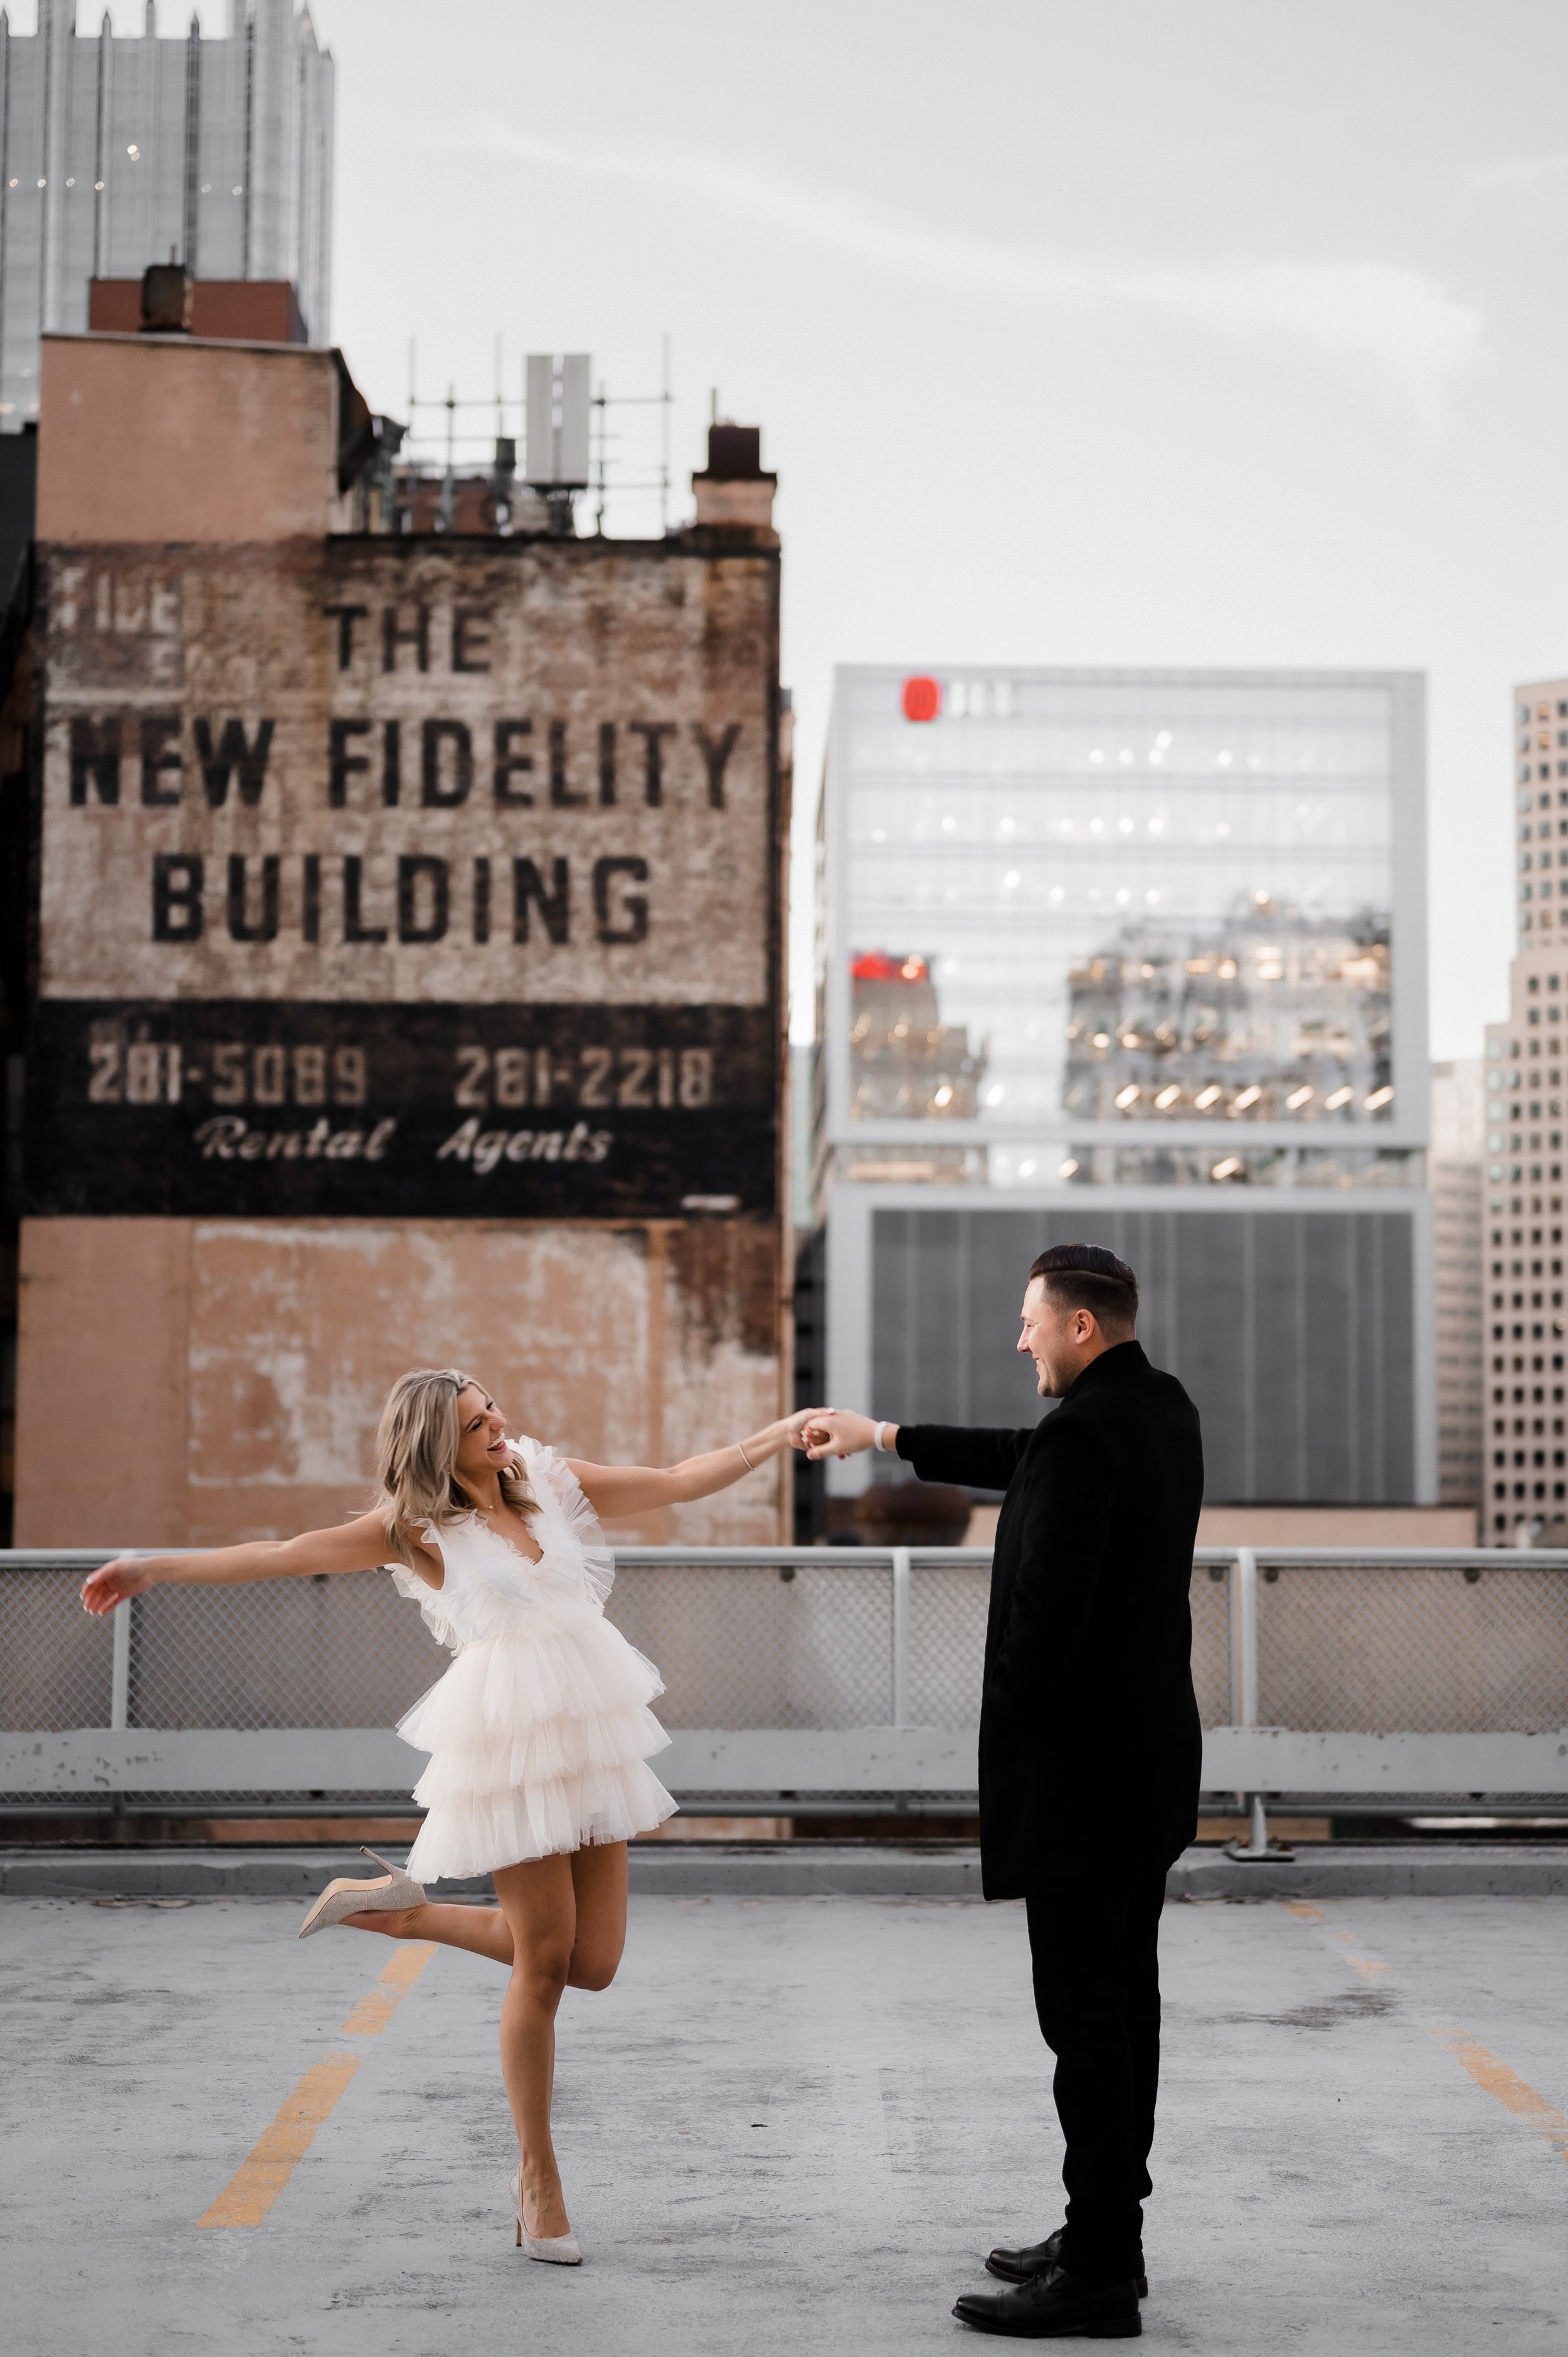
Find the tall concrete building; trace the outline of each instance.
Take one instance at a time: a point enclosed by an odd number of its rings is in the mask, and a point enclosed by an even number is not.
[[[1568,1085],[1568,677],[1518,687],[1513,711],[1517,857],[1518,952],[1511,964],[1509,1017],[1487,1032],[1487,1129],[1482,1243],[1486,1280],[1487,1537],[1500,1544],[1517,1540],[1560,1544],[1568,1539],[1568,1453],[1565,1449],[1563,1240],[1564,1104]]]
[[[916,671],[869,665],[838,672],[822,809],[821,1092],[815,1183],[826,1299],[826,1393],[889,1416],[985,1423],[1028,1419],[1033,1394],[1011,1357],[1023,1269],[1047,1242],[1090,1238],[1123,1252],[1141,1272],[1147,1345],[1188,1384],[1203,1410],[1210,1500],[1251,1503],[1433,1504],[1437,1483],[1425,987],[1423,689],[1419,674],[1065,671],[977,665]],[[896,1469],[861,1458],[829,1470],[829,1497]]]
[[[75,0],[38,0],[37,34],[15,35],[0,9],[0,429],[18,430],[38,414],[40,334],[88,328],[90,281],[138,279],[146,267],[178,258],[197,279],[291,281],[310,341],[326,343],[329,328],[333,106],[333,59],[319,48],[306,6],[295,15],[291,0],[234,0],[232,35],[204,38],[194,15],[174,38],[160,38],[156,0],[147,0],[143,36],[115,37],[106,11],[96,32],[78,34]]]
[[[1484,1060],[1476,1058],[1434,1063],[1432,1080],[1432,1141],[1430,1174],[1434,1220],[1436,1373],[1440,1503],[1484,1511],[1484,1276],[1481,1235],[1486,1097]]]
[[[612,1461],[664,1461],[757,1427],[789,1397],[782,952],[789,784],[778,675],[779,551],[756,428],[715,425],[691,526],[646,542],[548,533],[375,531],[356,475],[372,457],[363,407],[336,351],[166,335],[44,338],[34,607],[10,619],[1,733],[30,782],[0,931],[32,942],[14,1047],[24,1074],[16,1542],[201,1545],[328,1523],[364,1501],[380,1402],[409,1365],[467,1365],[493,1387],[512,1426]],[[621,1537],[766,1544],[788,1535],[787,1469],[775,1463],[711,1501],[629,1520]]]

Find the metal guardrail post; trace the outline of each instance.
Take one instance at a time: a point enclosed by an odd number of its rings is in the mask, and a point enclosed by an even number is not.
[[[892,1551],[891,1680],[892,1723],[898,1727],[910,1724],[911,1704],[910,1684],[911,1551],[907,1547],[895,1547]]]
[[[112,1618],[113,1641],[109,1727],[111,1730],[125,1730],[128,1723],[133,1598],[127,1598],[115,1607]]]
[[[1257,1723],[1258,1697],[1257,1623],[1257,1570],[1255,1552],[1250,1548],[1238,1548],[1232,1566],[1230,1591],[1230,1632],[1231,1652],[1230,1698],[1232,1725],[1251,1726]]]
[[[1237,1549],[1231,1590],[1232,1707],[1234,1724],[1245,1727],[1258,1726],[1260,1703],[1257,1563],[1255,1550],[1244,1547]],[[1248,1840],[1226,1845],[1227,1855],[1237,1860],[1257,1862],[1289,1858],[1294,1854],[1269,1840],[1262,1795],[1240,1792],[1238,1799],[1250,1816]]]

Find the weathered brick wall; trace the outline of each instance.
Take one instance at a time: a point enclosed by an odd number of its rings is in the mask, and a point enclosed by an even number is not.
[[[34,1207],[55,1211],[681,1212],[693,1194],[771,1213],[779,1050],[774,559],[615,544],[356,540],[269,550],[46,554],[42,993],[29,1161]]]
[[[463,1363],[493,1386],[517,1426],[589,1458],[667,1459],[757,1427],[782,1405],[784,1254],[779,1183],[783,1002],[776,553],[752,533],[646,544],[274,536],[234,546],[85,540],[39,547],[40,990],[29,1030],[17,1537],[21,1544],[199,1544],[333,1520],[363,1502],[375,1417],[391,1379],[411,1363]],[[710,1502],[620,1535],[764,1542],[781,1534],[786,1486],[770,1471]]]
[[[28,1221],[24,1230],[18,1544],[209,1545],[328,1525],[364,1509],[372,1480],[374,1427],[390,1383],[412,1364],[457,1364],[491,1387],[513,1426],[594,1461],[665,1461],[755,1429],[779,1411],[774,1236],[767,1222],[715,1221],[672,1228],[566,1222],[69,1220]],[[640,1519],[612,1534],[645,1543],[775,1543],[786,1494],[774,1464],[702,1504]]]

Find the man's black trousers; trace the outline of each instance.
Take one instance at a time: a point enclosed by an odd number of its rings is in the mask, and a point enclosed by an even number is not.
[[[1089,2284],[1123,2280],[1136,2272],[1142,2235],[1142,2202],[1153,2190],[1146,2163],[1154,2135],[1159,2061],[1160,2007],[1157,1941],[1170,1850],[1163,1842],[1158,1848],[1090,1857],[1080,1850],[1053,1866],[1048,1882],[1026,1900],[1036,2011],[1045,2040],[1055,2055],[1054,2096],[1067,2147],[1062,2171],[1068,2200],[1060,2264]]]

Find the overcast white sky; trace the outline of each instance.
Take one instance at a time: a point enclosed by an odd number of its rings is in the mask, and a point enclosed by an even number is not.
[[[403,414],[413,333],[424,392],[489,393],[499,331],[512,386],[525,349],[589,349],[612,393],[656,390],[661,333],[672,338],[679,479],[700,463],[711,386],[729,415],[762,425],[785,545],[785,676],[797,695],[802,817],[814,802],[834,662],[1411,665],[1429,674],[1433,1051],[1478,1054],[1484,1020],[1500,1012],[1512,940],[1509,685],[1568,669],[1568,358],[1563,235],[1568,210],[1568,11],[1552,0],[316,0],[315,20],[338,61],[335,335],[374,404]],[[612,530],[650,525],[648,501],[612,511]],[[651,437],[655,413],[628,413],[627,434]]]

